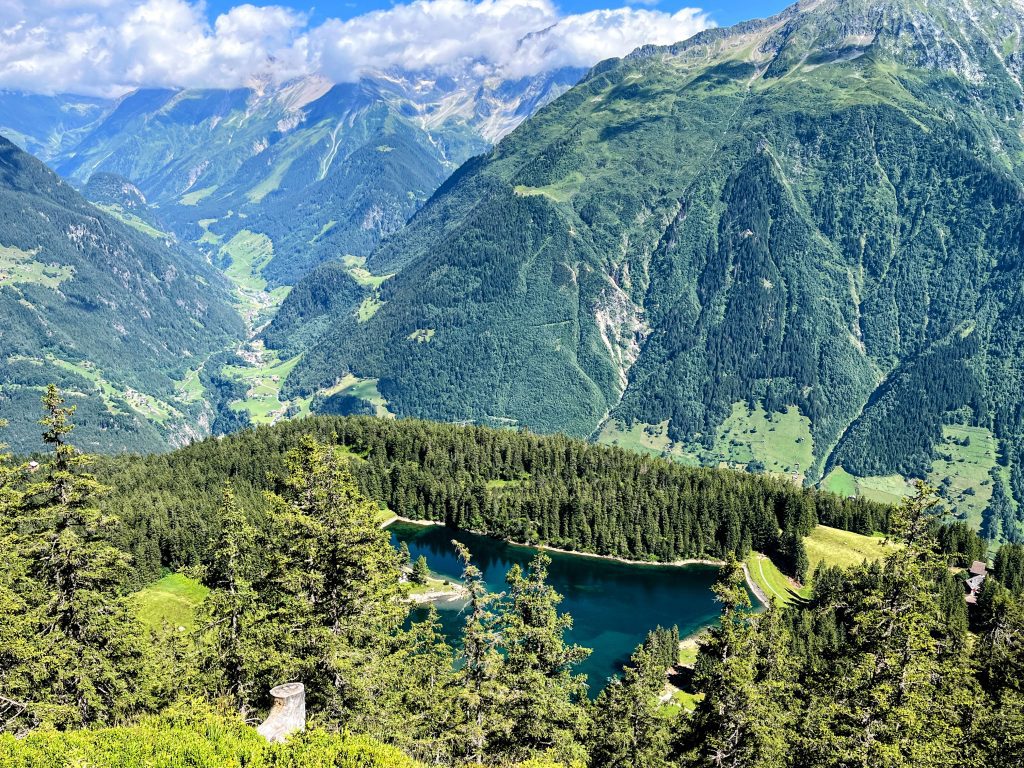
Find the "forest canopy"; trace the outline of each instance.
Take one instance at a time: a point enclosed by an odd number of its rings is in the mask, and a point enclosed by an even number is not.
[[[361,492],[390,513],[415,520],[430,520],[507,539],[638,560],[670,562],[687,558],[724,559],[730,552],[741,559],[752,549],[778,555],[782,566],[795,574],[795,542],[821,524],[867,534],[888,530],[890,507],[861,498],[848,500],[821,490],[799,487],[786,478],[689,466],[559,435],[541,436],[526,432],[408,420],[322,416],[247,430],[230,436],[200,442],[170,454],[108,457],[97,462],[97,476],[114,489],[100,503],[123,522],[121,547],[133,554],[139,584],[158,576],[162,567],[177,569],[206,561],[216,534],[216,509],[222,484],[229,479],[237,495],[254,514],[266,513],[265,491],[277,491],[285,477],[285,454],[308,437],[339,447],[350,460],[350,470]]]

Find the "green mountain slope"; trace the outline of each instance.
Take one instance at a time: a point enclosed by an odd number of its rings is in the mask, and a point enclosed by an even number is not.
[[[83,196],[90,202],[105,212],[142,233],[171,244],[177,239],[168,231],[169,227],[161,219],[157,212],[148,203],[143,193],[136,186],[126,179],[115,174],[99,172],[92,175],[82,191]]]
[[[566,68],[516,82],[489,83],[469,74],[464,82],[425,73],[370,72],[358,82],[334,84],[314,75],[277,86],[260,82],[240,89],[145,89],[124,96],[103,119],[56,159],[56,168],[63,176],[83,184],[96,172],[117,174],[133,182],[183,240],[229,239],[245,229],[270,237],[275,252],[262,271],[272,285],[290,285],[323,261],[349,254],[366,257],[383,237],[397,230],[461,161],[482,150],[544,102],[565,90],[581,76],[580,69]]]
[[[37,445],[39,428],[35,421],[41,389],[53,380],[69,392],[71,402],[78,404],[83,445],[91,450],[152,449],[180,443],[208,433],[209,409],[202,404],[197,372],[208,356],[242,333],[241,319],[230,306],[224,281],[212,267],[168,247],[163,240],[144,234],[98,210],[37,160],[0,137],[0,329],[0,417],[12,421],[2,438],[17,448]]]
[[[821,0],[759,22],[704,33],[674,47],[642,49],[624,60],[607,62],[502,142],[494,151],[463,166],[405,228],[374,253],[368,265],[375,274],[399,273],[381,285],[371,318],[341,314],[292,371],[285,391],[307,393],[349,374],[378,380],[379,391],[396,413],[506,423],[614,439],[641,425],[659,450],[695,461],[765,464],[760,445],[779,446],[774,424],[790,413],[800,429],[772,468],[815,480],[838,468],[857,476],[933,475],[950,428],[977,428],[994,441],[996,457],[965,510],[992,535],[1017,536],[1014,499],[1024,501],[1024,402],[1020,386],[1024,329],[1019,306],[1024,246],[1021,8],[996,2]],[[767,412],[763,428],[753,422],[762,405]]]

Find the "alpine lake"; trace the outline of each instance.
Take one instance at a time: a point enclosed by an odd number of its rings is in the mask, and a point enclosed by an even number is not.
[[[625,563],[610,559],[545,550],[551,559],[548,582],[564,597],[559,609],[573,617],[573,627],[567,634],[567,641],[593,650],[590,656],[577,669],[588,676],[591,697],[599,693],[610,677],[620,672],[637,646],[643,642],[648,632],[656,627],[678,627],[683,638],[717,622],[719,610],[711,589],[719,570],[715,565],[696,564],[681,566]],[[442,526],[396,522],[387,527],[396,548],[405,541],[413,561],[421,555],[425,556],[432,575],[458,582],[463,568],[451,543],[454,538],[468,547],[491,592],[504,591],[506,572],[516,563],[525,569],[538,550]],[[443,630],[451,642],[457,641],[465,619],[465,599],[442,599],[432,603],[438,610]],[[411,612],[410,622],[425,619],[429,606],[418,603]]]

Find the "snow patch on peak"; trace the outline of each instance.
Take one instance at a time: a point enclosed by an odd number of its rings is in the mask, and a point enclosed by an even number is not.
[[[290,81],[281,86],[274,95],[276,102],[286,110],[292,112],[300,110],[307,105],[321,98],[333,87],[333,82],[327,78],[320,75],[312,75]]]

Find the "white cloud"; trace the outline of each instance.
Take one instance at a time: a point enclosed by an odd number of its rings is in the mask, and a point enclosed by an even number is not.
[[[443,68],[474,59],[482,59],[495,63],[505,60],[514,50],[516,41],[525,35],[553,24],[559,19],[555,7],[547,0],[417,0],[411,3],[373,12],[345,21],[329,20],[310,34],[319,54],[318,66],[328,77],[348,79],[364,67],[384,68],[399,67],[410,69]]]
[[[303,45],[307,17],[285,8],[242,5],[219,17],[211,28],[200,5],[178,0],[146,0],[140,3],[123,0],[0,0],[0,18],[15,21],[0,24],[0,87],[43,92],[63,91],[110,95],[141,86],[235,86],[271,66],[281,78],[308,72],[308,56]]]
[[[711,26],[707,15],[696,9],[683,9],[674,14],[630,8],[620,8],[613,10],[600,10],[564,17],[543,33],[529,36],[520,43],[515,55],[506,62],[505,69],[507,73],[524,75],[561,66],[588,66],[604,59],[624,55],[644,44],[666,45],[687,39],[697,32]]]
[[[270,75],[279,81],[317,71],[336,81],[355,79],[363,69],[397,67],[455,72],[472,65],[518,77],[564,65],[589,66],[604,58],[623,55],[644,43],[669,43],[679,41],[712,24],[699,10],[685,9],[674,14],[629,7],[563,16],[550,0],[416,0],[345,20],[331,19],[311,27],[307,15],[285,7],[238,5],[209,23],[201,3],[184,0],[0,0],[0,87],[42,92],[73,92],[110,95],[138,87],[233,87],[246,84],[253,75]]]

